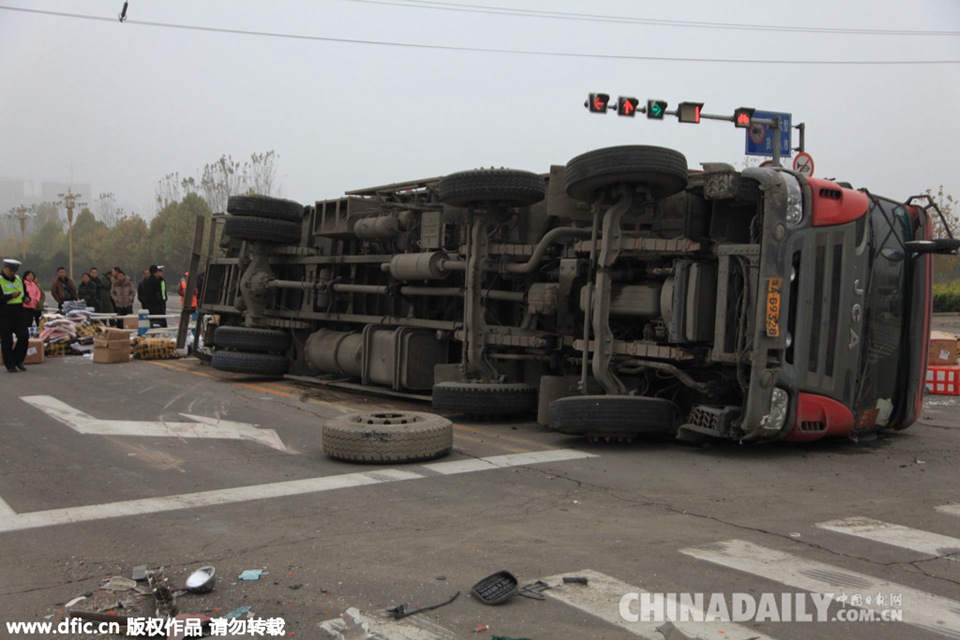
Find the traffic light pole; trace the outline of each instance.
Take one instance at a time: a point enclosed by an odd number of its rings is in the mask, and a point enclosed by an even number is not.
[[[778,137],[781,124],[781,117],[775,116],[769,119],[757,118],[751,118],[750,123],[752,125],[756,124],[766,127],[773,132]],[[772,164],[777,167],[781,167],[781,154],[779,140],[775,138],[773,149]],[[736,118],[729,116],[701,113],[699,118],[704,119],[732,122],[736,123]],[[675,116],[676,112],[667,112],[667,113]]]
[[[676,110],[667,110],[667,101],[648,99],[646,107],[639,106],[639,100],[632,97],[620,96],[614,105],[610,105],[610,95],[603,93],[592,93],[584,104],[591,112],[606,113],[609,108],[614,107],[620,115],[631,117],[638,113],[646,114],[649,119],[662,120],[665,115],[676,116],[681,123],[699,124],[704,119],[733,122],[737,128],[749,128],[755,125],[762,126],[771,132],[772,144],[772,166],[781,167],[781,126],[785,121],[779,114],[768,118],[753,117],[757,109],[744,107],[737,108],[733,116],[702,113],[703,103],[693,102],[682,102]],[[803,151],[805,127],[802,123],[796,127],[800,132],[800,146],[798,150]],[[789,123],[789,114],[782,114],[787,116],[786,123]],[[788,154],[792,148],[788,145]]]

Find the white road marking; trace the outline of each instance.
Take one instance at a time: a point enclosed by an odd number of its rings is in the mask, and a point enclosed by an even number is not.
[[[960,639],[960,603],[906,586],[760,546],[744,540],[733,539],[699,547],[682,549],[681,553],[810,592],[840,594],[862,594],[865,602],[857,608],[878,611],[891,608],[889,604],[866,603],[866,596],[902,594],[901,608],[904,623],[952,638]]]
[[[853,517],[820,523],[815,526],[819,528],[870,540],[890,545],[956,561],[960,560],[960,539],[868,518]]]
[[[344,640],[356,638],[388,638],[392,640],[456,640],[456,634],[426,617],[416,615],[400,620],[386,618],[380,613],[364,613],[354,608],[350,608],[339,617],[319,623],[318,628],[324,633],[323,637]]]
[[[960,504],[948,504],[946,505],[939,506],[935,509],[939,512],[955,516],[960,516]]]
[[[486,458],[426,464],[406,469],[385,469],[265,484],[160,497],[15,514],[11,511],[0,516],[0,532],[12,531],[120,517],[291,496],[371,485],[449,475],[597,457],[593,454],[567,449],[495,456]]]
[[[627,594],[649,592],[639,587],[628,584],[610,576],[591,570],[581,570],[543,578],[548,585],[562,585],[564,576],[578,576],[588,578],[588,584],[584,586],[574,584],[566,585],[561,589],[547,589],[543,594],[603,620],[636,636],[650,640],[663,640],[664,636],[657,629],[664,622],[627,621],[620,615],[620,600]],[[774,640],[770,637],[744,626],[729,622],[683,622],[673,622],[676,628],[688,636],[706,640],[720,639],[731,640]]]
[[[21,399],[44,412],[55,419],[82,434],[159,437],[236,439],[253,441],[284,452],[289,452],[274,429],[257,429],[255,425],[180,413],[193,422],[138,421],[128,420],[100,420],[74,408],[59,400],[50,396],[26,396]]]
[[[15,511],[0,497],[0,519],[11,516],[15,515]]]

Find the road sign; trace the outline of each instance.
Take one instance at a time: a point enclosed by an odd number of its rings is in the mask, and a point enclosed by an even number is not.
[[[769,127],[764,127],[764,135],[760,136],[755,130],[757,120],[767,120],[780,116],[780,129],[779,133],[780,157],[789,158],[792,154],[791,113],[771,112],[757,110],[752,115],[753,125],[745,132],[745,155],[773,156],[774,140],[778,138],[769,131]]]
[[[812,156],[806,152],[798,153],[793,163],[793,167],[795,171],[806,177],[812,176],[814,172],[814,164]]]

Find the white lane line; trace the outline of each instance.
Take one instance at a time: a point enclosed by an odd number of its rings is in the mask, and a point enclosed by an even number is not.
[[[960,504],[949,504],[936,507],[936,511],[950,515],[956,516],[960,516]]]
[[[868,518],[852,517],[820,523],[814,526],[819,528],[870,540],[939,557],[944,557],[950,560],[960,561],[960,539]]]
[[[13,510],[0,514],[0,532],[12,531],[97,520],[256,500],[300,495],[356,487],[432,477],[556,462],[597,457],[593,454],[566,449],[561,449],[518,454],[513,454],[466,460],[425,464],[407,469],[385,469],[209,491],[33,512],[14,514]]]
[[[866,596],[901,594],[902,600],[899,608],[902,612],[903,622],[946,637],[960,639],[960,603],[906,586],[760,546],[744,540],[733,539],[699,547],[682,549],[681,553],[810,592],[832,594],[862,594],[864,603],[857,608],[879,612],[890,607],[889,603],[878,605],[872,599],[868,605]]]
[[[0,497],[0,519],[11,516],[15,515],[15,511]]]
[[[543,594],[601,619],[636,636],[650,640],[663,640],[664,636],[656,628],[663,626],[665,622],[628,621],[620,614],[620,604],[625,595],[649,592],[639,587],[628,584],[610,576],[591,570],[583,570],[542,578],[549,585],[563,584],[563,576],[588,577],[588,584],[584,586],[574,584],[564,585],[563,589],[547,589]],[[704,640],[745,640],[749,639],[764,640],[774,640],[770,637],[744,626],[729,622],[708,622],[674,621],[673,626],[687,636]],[[684,610],[679,617],[683,619],[695,619],[704,617],[687,613],[687,607],[680,607]],[[638,604],[635,600],[632,604],[635,610]],[[640,613],[633,609],[632,614]]]

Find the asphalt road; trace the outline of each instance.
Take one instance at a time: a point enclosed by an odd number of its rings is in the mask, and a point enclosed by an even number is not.
[[[813,611],[811,593],[830,592],[860,598],[881,596],[902,614],[903,622],[779,622],[762,619],[684,628],[704,638],[821,638],[884,639],[960,637],[960,511],[959,424],[956,397],[929,396],[922,421],[910,429],[869,443],[689,447],[666,443],[595,445],[547,432],[533,423],[486,423],[455,418],[454,453],[436,463],[384,466],[353,465],[325,458],[320,446],[320,424],[344,411],[429,410],[425,405],[350,393],[293,381],[272,381],[222,374],[192,359],[105,365],[70,356],[31,366],[26,374],[4,375],[0,430],[0,621],[60,621],[71,599],[89,593],[75,608],[110,608],[124,615],[151,616],[151,599],[97,588],[110,575],[129,576],[134,566],[162,567],[175,587],[200,566],[214,564],[219,580],[212,594],[179,596],[180,610],[218,617],[246,605],[255,619],[283,619],[285,637],[324,638],[321,627],[353,606],[382,629],[388,607],[434,605],[460,592],[452,604],[404,619],[381,633],[386,638],[661,638],[653,623],[630,623],[619,608],[626,595],[627,617],[638,614],[639,592],[718,595],[730,609],[744,593],[758,602],[775,596],[780,617],[799,617],[781,603],[800,599]],[[478,580],[505,568],[523,585],[543,578],[553,587],[542,601],[516,596],[501,606],[486,606],[468,592]],[[265,570],[258,581],[236,579],[246,569]],[[561,584],[563,577],[587,577],[587,584]]]

